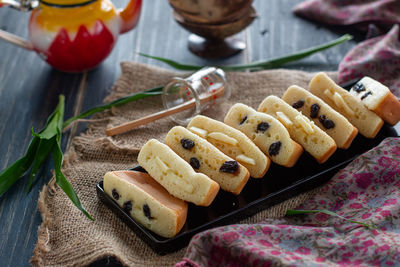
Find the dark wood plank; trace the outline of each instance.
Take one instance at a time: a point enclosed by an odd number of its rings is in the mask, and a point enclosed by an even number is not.
[[[284,0],[254,1],[259,17],[249,28],[238,35],[247,42],[248,48],[245,52],[230,58],[217,60],[204,60],[190,53],[187,49],[187,38],[189,33],[180,27],[172,18],[172,10],[166,0],[156,1],[143,1],[144,6],[139,24],[133,31],[121,36],[114,50],[105,62],[87,74],[86,79],[82,81],[82,74],[65,74],[51,69],[35,54],[0,41],[0,154],[0,169],[4,168],[23,155],[31,138],[30,131],[32,127],[38,129],[43,126],[47,117],[55,107],[58,95],[62,93],[66,95],[66,117],[70,117],[75,112],[100,104],[120,74],[119,62],[128,60],[150,64],[168,68],[165,64],[136,55],[138,51],[154,55],[172,58],[182,62],[205,65],[244,63],[283,55],[337,38],[339,33],[295,17],[291,12],[292,7],[301,0]],[[37,237],[37,228],[41,222],[37,206],[38,190],[49,181],[52,165],[50,160],[29,195],[25,196],[26,176],[0,198],[0,261],[2,266],[27,266]],[[335,70],[339,61],[354,43],[350,42],[339,47],[304,60],[300,63],[292,64],[291,68],[310,70]],[[3,7],[0,11],[0,28],[27,37],[27,23],[29,15]],[[128,1],[117,0],[115,5],[121,7]],[[64,148],[69,138],[69,132],[63,136]],[[84,96],[81,102],[76,100],[79,94]],[[84,129],[81,125],[77,131]]]
[[[82,75],[78,74],[66,74],[53,70],[35,54],[1,41],[0,47],[0,150],[2,157],[0,157],[0,169],[3,169],[23,155],[31,139],[31,129],[39,130],[45,124],[47,117],[53,110],[57,104],[59,94],[64,94],[66,98],[66,116],[71,116],[72,107],[75,101],[75,94]],[[25,195],[27,177],[23,178],[0,198],[0,261],[2,266],[26,266],[31,256],[37,237],[37,227],[42,223],[37,207],[38,194],[42,187],[50,178],[51,163],[46,166],[41,172],[39,178],[29,195]],[[0,27],[23,36],[27,36],[27,15],[7,8],[1,8],[0,13]],[[64,141],[69,138],[66,134]]]
[[[253,61],[277,57],[292,53],[333,40],[345,33],[344,29],[333,27],[328,28],[303,19],[296,16],[291,12],[294,6],[303,0],[271,0],[269,1],[255,1],[256,10],[261,14],[251,27],[248,28],[251,42],[251,60]],[[338,65],[343,57],[354,45],[354,40],[328,50],[311,56],[296,63],[292,63],[285,67],[290,68],[311,71],[332,71],[337,70]]]

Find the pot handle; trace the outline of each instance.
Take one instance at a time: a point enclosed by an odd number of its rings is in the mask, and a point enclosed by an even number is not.
[[[33,48],[30,42],[16,35],[10,33],[3,30],[0,30],[0,38],[13,44],[19,46],[28,50],[33,50]],[[32,9],[33,8],[32,4],[37,4],[37,2],[32,3],[28,0],[29,1],[21,1],[22,4],[16,1],[12,0],[0,0],[0,7],[5,6],[9,6],[16,9],[23,11],[28,11]]]
[[[122,21],[120,32],[121,34],[126,32],[134,28],[139,20],[141,9],[142,4],[142,0],[130,0],[126,7],[122,10],[120,10],[119,14]]]
[[[33,50],[33,47],[30,42],[18,36],[7,32],[2,30],[0,30],[0,38],[13,44],[19,46],[28,50]]]

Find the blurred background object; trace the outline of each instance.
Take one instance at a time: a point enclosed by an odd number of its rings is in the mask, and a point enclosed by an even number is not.
[[[201,57],[208,58],[220,58],[230,56],[240,52],[246,48],[246,44],[241,40],[233,37],[229,37],[241,31],[251,24],[257,16],[256,10],[252,7],[252,0],[206,0],[202,1],[192,0],[169,0],[170,5],[174,8],[173,15],[174,19],[184,28],[192,33],[188,39],[188,46],[191,52]]]
[[[59,70],[67,72],[80,72],[94,68],[99,64],[109,55],[115,44],[119,35],[128,31],[134,28],[138,22],[140,13],[142,0],[130,0],[125,9],[121,10],[117,10],[111,2],[107,0],[70,0],[66,1],[60,0],[49,0],[45,1],[29,0],[23,0],[20,3],[12,0],[0,0],[0,7],[3,5],[12,7],[22,11],[28,11],[33,10],[28,24],[29,30],[29,42],[23,39],[0,29],[0,38],[23,48],[37,52],[40,56],[43,59],[53,67]]]

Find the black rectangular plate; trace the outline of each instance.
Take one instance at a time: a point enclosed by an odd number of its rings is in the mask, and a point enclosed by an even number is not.
[[[182,230],[175,237],[167,239],[157,235],[137,223],[126,213],[104,192],[102,180],[97,185],[97,191],[99,198],[129,226],[158,254],[166,254],[177,250],[187,245],[193,235],[204,230],[219,226],[237,222],[241,220],[301,193],[321,185],[328,181],[338,170],[343,168],[358,156],[376,146],[385,138],[398,136],[397,130],[385,124],[377,136],[373,139],[367,139],[359,134],[355,139],[349,149],[345,150],[338,149],[325,163],[319,165],[312,156],[305,152],[293,168],[286,168],[273,163],[264,178],[257,179],[251,178],[239,195],[234,195],[221,190],[211,205],[207,207],[200,207],[189,203],[187,220]],[[145,171],[142,167],[136,166],[131,170]]]

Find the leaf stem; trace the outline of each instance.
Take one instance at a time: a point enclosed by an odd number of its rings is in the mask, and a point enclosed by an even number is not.
[[[264,61],[255,62],[248,64],[235,65],[223,66],[216,66],[224,70],[231,71],[252,70],[256,70],[276,68],[288,63],[300,60],[313,54],[330,48],[352,39],[353,38],[350,34],[346,34],[330,42],[317,46],[297,52],[296,53]],[[154,59],[163,62],[176,69],[185,70],[197,70],[202,68],[205,66],[195,65],[190,65],[177,62],[167,58],[153,56],[139,52],[138,54],[145,57]]]
[[[326,214],[330,216],[337,217],[344,220],[352,223],[359,224],[366,227],[371,228],[376,228],[375,226],[371,225],[361,222],[349,219],[342,216],[334,212],[324,209],[322,210],[287,210],[286,215],[289,216],[302,214],[317,213],[322,213]]]
[[[94,114],[95,113],[103,111],[111,108],[114,107],[120,106],[130,102],[151,96],[159,95],[163,94],[162,93],[163,86],[159,86],[151,89],[146,90],[142,92],[132,94],[125,97],[120,98],[107,104],[94,107],[76,116],[70,118],[63,123],[62,127],[63,129],[65,128],[74,121]]]

